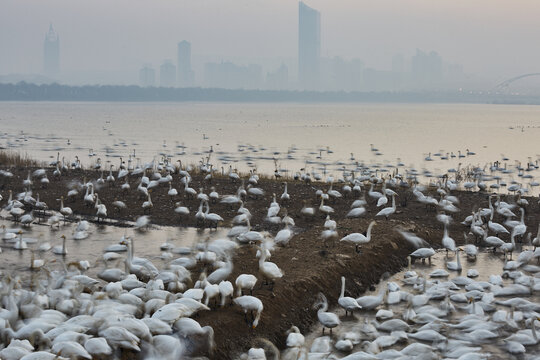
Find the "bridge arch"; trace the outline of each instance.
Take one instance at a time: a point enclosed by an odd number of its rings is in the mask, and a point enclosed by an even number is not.
[[[521,79],[531,77],[540,76],[540,73],[529,73],[527,74],[523,74],[506,80],[498,84],[494,87],[494,90],[500,90],[508,88],[510,84]]]

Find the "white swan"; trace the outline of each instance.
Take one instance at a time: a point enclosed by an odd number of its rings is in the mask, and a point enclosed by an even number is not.
[[[18,231],[19,237],[17,241],[13,246],[14,249],[19,250],[24,250],[28,248],[27,242],[23,240],[22,235],[23,234],[22,231]]]
[[[61,236],[62,240],[62,245],[57,245],[52,248],[52,252],[55,254],[60,255],[67,255],[66,242],[66,236],[64,235]]]
[[[378,306],[383,303],[385,294],[386,294],[386,290],[382,287],[378,295],[373,295],[363,296],[356,299],[357,303],[362,307],[362,309],[368,310],[372,310],[376,308]]]
[[[448,255],[448,251],[452,251],[452,252],[456,251],[456,245],[454,239],[449,236],[448,233],[448,228],[445,222],[444,226],[444,230],[443,235],[442,244],[446,251],[447,257]]]
[[[8,232],[6,226],[4,225],[0,226],[3,228],[2,236],[2,240],[7,241],[9,241],[15,239],[17,236],[17,234],[13,232]]]
[[[425,258],[428,258],[429,264],[431,264],[431,257],[435,254],[435,250],[432,248],[419,248],[409,255],[412,257],[419,258],[423,260],[421,261],[425,261]]]
[[[265,262],[267,256],[266,253],[266,247],[264,241],[260,249],[261,251],[261,256],[259,259],[259,270],[261,274],[266,281],[266,282],[271,281],[272,283],[272,289],[273,289],[275,281],[280,278],[283,277],[283,273],[279,267],[275,263],[271,262]]]
[[[369,190],[368,193],[369,196],[377,200],[383,196],[385,196],[381,193],[376,191],[373,191],[374,185],[374,183],[372,182]]]
[[[354,244],[356,252],[359,252],[359,246],[367,243],[371,241],[371,234],[372,228],[376,223],[377,222],[373,221],[369,224],[366,235],[364,235],[360,233],[352,233],[344,237],[339,241],[342,241],[349,242]]]
[[[73,213],[72,209],[69,207],[65,207],[64,204],[64,198],[62,195],[60,201],[61,201],[60,212],[64,217],[64,222],[66,219],[66,217],[70,217]]]
[[[315,215],[315,211],[313,207],[311,207],[307,206],[307,201],[305,200],[303,200],[304,204],[303,208],[301,209],[301,213],[304,217],[309,218],[313,217]]]
[[[217,228],[220,222],[224,221],[224,219],[219,215],[215,213],[209,213],[210,209],[209,204],[206,200],[205,204],[206,208],[205,215],[205,220],[209,222],[210,223],[210,227],[214,227]]]
[[[388,217],[396,212],[396,206],[395,199],[395,195],[392,195],[392,205],[391,207],[387,207],[379,211],[375,216],[385,216],[387,220],[388,218]]]
[[[235,283],[237,290],[236,294],[238,298],[242,295],[242,291],[245,289],[250,291],[250,295],[253,295],[253,289],[255,286],[257,282],[257,278],[253,275],[249,274],[240,274],[236,279]]]
[[[350,311],[352,316],[354,310],[357,310],[362,308],[354,298],[350,297],[346,297],[344,296],[345,288],[345,277],[343,276],[342,275],[341,280],[342,283],[340,296],[338,300],[338,304],[346,311],[346,317],[348,314]]]
[[[289,228],[288,224],[286,224],[284,229],[280,230],[276,235],[274,239],[276,244],[282,245],[285,246],[288,244],[291,239],[293,235],[293,231],[289,229]]]
[[[153,204],[151,198],[151,192],[149,191],[147,195],[147,201],[143,202],[142,206],[143,212],[143,213],[147,213],[148,212],[153,208]]]
[[[346,217],[351,218],[356,218],[361,216],[366,213],[366,209],[364,207],[360,206],[359,207],[355,207],[350,210],[347,214]]]
[[[288,193],[288,187],[287,182],[284,182],[284,191],[281,196],[280,198],[282,202],[286,202],[290,200],[290,195]]]
[[[262,302],[257,298],[249,295],[245,295],[236,298],[232,301],[237,305],[240,306],[244,311],[246,321],[247,323],[247,312],[250,312],[253,320],[251,325],[254,330],[259,323],[260,317],[264,307]],[[257,312],[254,318],[253,316],[253,312]]]
[[[177,202],[176,204],[175,202],[175,212],[180,215],[182,216],[186,216],[189,215],[190,211],[188,207],[182,206],[181,202]]]
[[[169,185],[168,196],[172,198],[173,199],[178,195],[178,191],[174,188],[172,188],[172,183],[169,183]]]
[[[337,327],[340,323],[339,317],[335,314],[327,311],[328,307],[328,303],[326,298],[323,293],[319,293],[318,297],[319,297],[318,301],[315,304],[313,308],[318,309],[317,314],[319,322],[323,325],[323,335],[325,328],[329,328],[331,334],[333,328]]]
[[[334,209],[332,207],[325,205],[324,204],[324,199],[321,195],[321,202],[319,207],[319,211],[326,215],[328,215],[334,213]]]
[[[447,265],[447,269],[453,271],[458,271],[458,272],[462,270],[462,265],[461,265],[459,253],[460,253],[461,249],[457,249],[455,250],[456,258],[456,262],[448,262]]]

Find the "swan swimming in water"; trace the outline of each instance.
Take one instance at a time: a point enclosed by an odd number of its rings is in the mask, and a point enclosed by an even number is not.
[[[456,258],[456,262],[448,262],[447,265],[448,270],[456,271],[460,272],[462,269],[462,265],[461,265],[459,253],[460,253],[461,249],[456,249],[455,252]]]
[[[67,255],[66,242],[66,236],[64,235],[61,236],[62,241],[62,245],[58,245],[53,247],[52,250],[53,253],[59,255],[63,255],[63,256]]]

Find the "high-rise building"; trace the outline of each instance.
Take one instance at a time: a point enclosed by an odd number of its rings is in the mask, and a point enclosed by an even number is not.
[[[440,85],[442,78],[443,69],[442,68],[442,58],[434,51],[427,53],[417,49],[416,51],[416,55],[411,58],[411,68],[412,76],[415,87],[420,88],[431,88]]]
[[[148,87],[156,85],[155,84],[155,71],[150,64],[144,64],[139,73],[139,77],[140,85],[144,87]]]
[[[298,60],[298,66],[299,84],[302,89],[314,90],[319,87],[320,75],[320,12],[308,6],[301,1],[299,5]]]
[[[176,84],[176,67],[172,62],[171,60],[165,60],[161,66],[160,67],[160,86],[163,87],[174,87]]]
[[[43,62],[43,69],[45,74],[50,75],[57,75],[60,69],[59,62],[59,37],[54,30],[51,23],[49,29],[46,35],[44,43]]]
[[[276,70],[272,72],[268,72],[266,78],[266,88],[274,90],[284,90],[288,88],[288,68],[285,64],[281,64],[281,66]]]
[[[231,62],[222,62],[220,63],[206,63],[204,70],[204,86],[212,88],[250,89],[257,89],[261,88],[262,82],[262,67],[256,64],[252,64],[245,66],[237,65]]]
[[[194,74],[191,67],[191,45],[188,41],[183,41],[179,42],[177,48],[178,49],[177,56],[177,65],[178,85],[181,87],[186,87],[193,86],[194,80]]]

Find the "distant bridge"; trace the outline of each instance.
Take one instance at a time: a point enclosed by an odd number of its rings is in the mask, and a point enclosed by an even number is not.
[[[540,76],[540,73],[528,73],[511,78],[500,83],[493,88],[493,90],[506,90],[510,85],[512,83],[521,79],[529,77]]]

